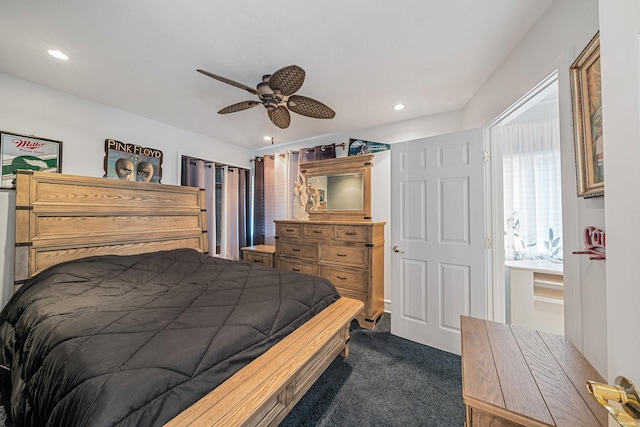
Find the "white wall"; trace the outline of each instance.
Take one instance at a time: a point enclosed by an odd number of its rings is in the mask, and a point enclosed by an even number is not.
[[[638,385],[640,381],[640,366],[638,362],[640,351],[640,309],[640,266],[638,248],[640,240],[640,229],[637,225],[640,214],[640,166],[640,130],[639,126],[640,112],[640,6],[636,0],[600,0],[602,90],[603,98],[603,124],[605,143],[605,198],[607,251],[606,296],[608,317],[607,332],[608,362],[608,379],[611,384],[617,375],[627,376]]]
[[[70,174],[96,176],[104,176],[104,141],[108,138],[163,151],[162,184],[179,184],[179,153],[189,154],[231,165],[250,168],[251,151],[152,120],[69,95],[2,74],[0,74],[0,130],[31,135],[63,141],[62,172]],[[7,296],[12,293],[15,223],[12,202],[15,198],[11,190],[1,190],[0,195],[0,248],[4,255],[4,263],[0,263],[0,275],[3,279],[4,287],[0,293],[0,308],[7,302]]]
[[[590,261],[588,257],[573,255],[571,251],[583,249],[582,230],[586,225],[604,226],[604,198],[584,199],[577,196],[569,70],[570,65],[599,29],[598,10],[598,0],[556,0],[547,11],[474,96],[463,110],[463,121],[466,128],[478,127],[486,125],[557,69],[558,73],[562,169],[565,308],[565,334],[585,355],[602,374],[607,373],[607,352],[606,348],[607,326],[605,263],[600,261]]]

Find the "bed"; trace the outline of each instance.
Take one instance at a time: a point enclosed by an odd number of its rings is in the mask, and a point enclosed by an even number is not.
[[[203,191],[191,188],[28,171],[18,173],[16,191],[16,293],[0,317],[0,362],[12,369],[12,411],[26,424],[42,424],[43,410],[51,425],[277,425],[338,354],[348,355],[349,324],[362,308],[362,303],[338,295],[330,283],[320,278],[207,256]],[[270,317],[256,316],[258,306],[265,308]],[[228,336],[228,344],[218,345],[221,336]],[[72,335],[57,335],[60,329]],[[235,305],[222,305],[231,300]]]

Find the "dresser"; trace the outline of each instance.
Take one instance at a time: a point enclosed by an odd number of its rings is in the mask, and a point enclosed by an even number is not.
[[[511,427],[518,426],[595,427],[608,425],[608,412],[589,394],[586,384],[588,380],[605,383],[604,379],[577,349],[563,336],[522,327],[462,316],[461,321],[462,351],[462,392],[466,410],[466,427]]]
[[[287,220],[276,220],[276,267],[282,269],[323,277],[331,281],[336,287],[341,295],[359,300],[364,303],[364,307],[357,317],[360,327],[373,329],[377,318],[382,314],[384,307],[384,222],[354,222],[322,220],[301,221]]]

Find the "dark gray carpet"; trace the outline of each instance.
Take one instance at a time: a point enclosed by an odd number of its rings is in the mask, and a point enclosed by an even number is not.
[[[284,420],[279,427],[324,426],[356,427],[377,426],[418,426],[422,427],[453,426],[463,426],[465,415],[461,392],[461,370],[460,357],[409,341],[390,334],[390,315],[385,314],[373,331],[362,329],[354,321],[351,327],[350,355],[347,359],[337,358]],[[10,376],[7,371],[0,369],[0,427],[13,427],[9,418]]]
[[[390,334],[390,314],[385,314],[373,331],[362,329],[354,322],[351,328],[350,355],[346,360],[339,357],[335,360],[283,421],[279,427],[320,426],[362,427],[369,426],[418,426],[422,427],[451,426],[463,426],[465,417],[461,388],[461,362],[459,356],[415,343]]]

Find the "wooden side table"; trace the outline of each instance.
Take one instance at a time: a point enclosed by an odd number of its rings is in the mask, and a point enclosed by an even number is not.
[[[242,258],[245,263],[259,263],[271,268],[275,268],[275,246],[267,245],[255,245],[241,248]]]
[[[462,388],[463,400],[466,406],[466,427],[478,427],[489,426],[504,427],[525,426],[534,427],[551,426],[555,427],[598,426],[608,426],[608,412],[589,393],[586,386],[587,380],[606,383],[604,379],[577,349],[563,336],[530,329],[462,316],[461,321],[462,349]]]

